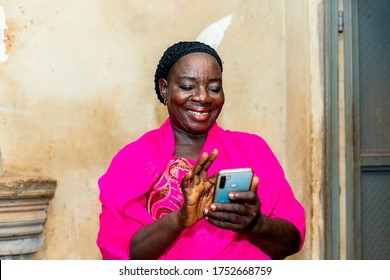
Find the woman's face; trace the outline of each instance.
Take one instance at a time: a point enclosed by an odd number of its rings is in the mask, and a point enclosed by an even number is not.
[[[217,119],[222,109],[224,102],[224,94],[222,86],[222,73],[219,65],[214,57],[206,53],[191,53],[180,58],[172,67],[168,75],[167,80],[160,79],[160,91],[164,99],[166,99],[171,122],[174,129],[179,130],[188,134],[197,135],[207,134]]]

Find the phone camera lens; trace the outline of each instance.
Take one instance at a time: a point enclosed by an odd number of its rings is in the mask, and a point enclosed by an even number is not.
[[[220,185],[220,189],[223,189],[225,187],[226,181],[226,177],[224,176],[221,177]]]

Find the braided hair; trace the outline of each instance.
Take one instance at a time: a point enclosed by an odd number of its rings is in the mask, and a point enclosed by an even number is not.
[[[154,77],[155,89],[157,96],[161,103],[164,103],[164,99],[161,95],[159,87],[159,79],[161,78],[166,79],[172,66],[182,57],[188,54],[197,52],[201,52],[209,54],[213,56],[216,60],[220,67],[222,72],[223,67],[221,59],[215,49],[204,43],[196,41],[181,41],[171,46],[165,51],[158,64],[156,70]]]

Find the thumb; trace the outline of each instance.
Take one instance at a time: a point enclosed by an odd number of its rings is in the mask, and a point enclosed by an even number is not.
[[[182,179],[181,184],[180,182],[180,186],[182,190],[186,189],[189,185],[189,181],[192,177],[193,173],[191,169]]]

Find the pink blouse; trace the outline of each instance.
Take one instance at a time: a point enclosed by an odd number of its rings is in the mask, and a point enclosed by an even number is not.
[[[100,225],[97,244],[102,254],[103,259],[129,259],[132,239],[138,230],[166,214],[177,209],[182,205],[183,201],[179,188],[181,179],[194,163],[181,159],[174,159],[175,141],[169,117],[159,129],[149,131],[137,140],[124,147],[113,159],[106,173],[99,179],[100,197],[102,208],[100,215]],[[290,222],[299,230],[301,237],[301,249],[304,243],[306,230],[304,208],[295,197],[293,191],[285,177],[283,170],[267,143],[259,136],[243,132],[224,130],[216,122],[209,132],[204,146],[201,152],[211,153],[214,149],[218,149],[218,156],[208,170],[208,177],[223,169],[249,167],[254,170],[254,175],[259,178],[257,192],[261,205],[261,213],[272,218],[280,218]],[[247,259],[270,259],[270,257],[248,240],[245,235],[217,227],[202,219],[190,227],[186,228],[159,259],[174,260]]]
[[[191,170],[195,164],[195,161],[182,158],[177,158],[172,155],[172,159],[168,163],[167,167],[158,179],[152,186],[150,190],[146,195],[147,205],[146,204],[147,210],[154,220],[161,218],[171,212],[178,210],[182,207],[184,200],[180,186],[181,180],[187,172]]]

